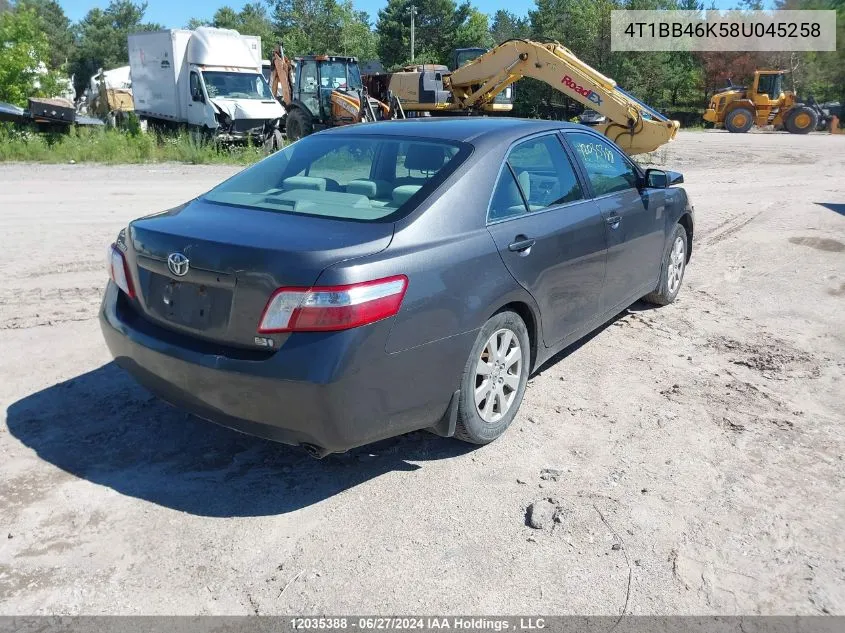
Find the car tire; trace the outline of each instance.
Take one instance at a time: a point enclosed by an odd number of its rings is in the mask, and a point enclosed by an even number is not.
[[[504,311],[496,314],[481,328],[469,356],[462,378],[455,435],[457,439],[476,444],[487,444],[501,436],[512,422],[522,402],[530,370],[530,340],[525,323],[519,315],[510,311]],[[478,401],[475,393],[480,394]]]
[[[688,237],[683,225],[677,224],[667,245],[662,262],[659,282],[656,290],[642,299],[647,302],[659,306],[664,306],[674,302],[680,291],[687,263],[689,250]]]
[[[309,114],[304,111],[300,108],[295,108],[286,116],[286,134],[289,141],[294,142],[312,133],[313,131],[313,123]]]
[[[749,131],[754,122],[754,113],[750,110],[746,108],[736,108],[729,113],[725,120],[725,126],[728,131],[732,133],[744,133]]]
[[[793,134],[806,134],[816,129],[818,122],[818,113],[808,106],[801,106],[792,109],[785,122],[785,126],[788,131]]]

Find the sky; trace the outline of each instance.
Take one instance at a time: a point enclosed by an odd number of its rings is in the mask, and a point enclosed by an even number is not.
[[[148,21],[161,24],[168,28],[183,28],[190,18],[210,19],[217,9],[227,5],[239,10],[245,4],[246,0],[163,0],[147,0],[148,8],[144,18]],[[506,9],[519,15],[527,15],[528,11],[534,7],[534,0],[474,0],[473,4],[480,10],[491,15],[499,9]],[[108,4],[108,0],[57,0],[72,21],[78,21],[93,7],[105,8]],[[369,13],[372,21],[376,22],[378,10],[386,5],[386,0],[353,0],[356,7]],[[736,5],[736,0],[717,0],[717,6],[726,8]],[[706,5],[711,3],[707,0]]]

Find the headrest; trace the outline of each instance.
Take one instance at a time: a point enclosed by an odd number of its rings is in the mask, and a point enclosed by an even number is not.
[[[418,185],[402,185],[394,189],[392,193],[392,199],[396,204],[401,206],[422,187]]]
[[[444,147],[435,144],[423,143],[414,143],[409,146],[407,152],[404,163],[405,167],[410,170],[429,171],[437,171],[443,166],[445,156]]]
[[[326,191],[326,179],[313,177],[301,176],[294,176],[284,179],[283,184],[284,190],[299,189],[322,191]]]
[[[377,184],[373,181],[360,179],[362,180],[356,180],[349,182],[346,186],[346,193],[355,194],[366,196],[368,198],[373,198],[377,197]]]

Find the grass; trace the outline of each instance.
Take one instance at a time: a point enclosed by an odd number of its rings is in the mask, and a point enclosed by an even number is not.
[[[111,164],[129,163],[179,162],[193,164],[233,164],[248,165],[262,158],[265,154],[262,148],[253,146],[233,147],[219,147],[210,141],[186,132],[168,134],[148,133],[132,133],[128,131],[109,128],[71,128],[67,134],[45,134],[8,126],[0,126],[0,161],[25,161],[50,163],[91,162]]]

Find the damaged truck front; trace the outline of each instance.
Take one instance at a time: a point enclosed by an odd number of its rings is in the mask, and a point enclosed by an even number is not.
[[[128,38],[129,55],[136,114],[154,125],[188,126],[202,130],[208,135],[222,142],[235,143],[248,141],[275,149],[282,145],[280,126],[286,110],[272,95],[261,70],[261,43],[258,37],[241,35],[235,30],[201,27],[193,31],[182,29],[130,34]]]

